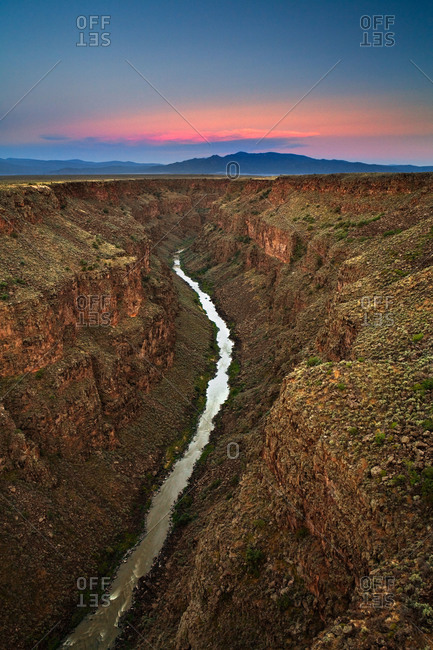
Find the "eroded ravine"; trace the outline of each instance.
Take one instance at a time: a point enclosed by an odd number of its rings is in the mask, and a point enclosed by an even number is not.
[[[217,332],[216,338],[219,352],[216,374],[210,381],[207,388],[205,408],[199,419],[196,432],[184,455],[175,465],[172,471],[153,498],[146,520],[146,534],[126,560],[120,566],[110,589],[108,604],[102,606],[93,614],[85,618],[65,641],[62,647],[89,650],[107,650],[111,647],[120,631],[118,625],[121,616],[131,605],[133,591],[139,579],[147,574],[162,548],[170,528],[171,520],[170,513],[180,494],[185,488],[192,473],[195,464],[208,441],[213,427],[213,419],[219,411],[229,395],[228,370],[231,362],[233,345],[228,327],[217,311],[209,295],[202,291],[197,283],[187,276],[180,267],[179,253],[175,255],[173,270],[198,294],[202,306],[210,321],[216,324]]]

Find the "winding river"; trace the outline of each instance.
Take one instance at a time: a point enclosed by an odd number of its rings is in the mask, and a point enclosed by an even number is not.
[[[84,619],[63,643],[62,648],[74,648],[78,650],[110,650],[120,632],[118,625],[121,615],[131,607],[133,591],[139,579],[148,573],[162,548],[171,526],[171,514],[180,494],[187,485],[195,464],[209,440],[213,427],[213,419],[229,396],[228,369],[232,359],[233,342],[230,338],[229,328],[219,315],[209,295],[202,291],[197,283],[185,274],[181,268],[179,256],[182,251],[175,254],[173,269],[175,273],[187,283],[198,295],[202,306],[207,316],[217,326],[217,341],[219,352],[216,375],[210,381],[207,388],[205,408],[198,421],[196,432],[183,456],[175,464],[171,472],[153,498],[146,519],[146,534],[120,566],[111,585],[107,600],[95,612]]]

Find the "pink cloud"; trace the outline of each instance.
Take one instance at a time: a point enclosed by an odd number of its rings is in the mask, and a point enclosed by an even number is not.
[[[210,142],[227,142],[237,140],[247,140],[256,139],[258,140],[267,136],[269,130],[254,128],[228,129],[218,130],[203,130],[198,133],[191,129],[186,128],[181,130],[174,130],[147,132],[135,132],[132,134],[117,134],[109,132],[90,137],[94,142],[107,143],[144,144],[193,144],[202,143],[205,137]],[[319,132],[311,131],[275,130],[270,133],[269,137],[281,139],[294,139],[306,138],[319,135]]]

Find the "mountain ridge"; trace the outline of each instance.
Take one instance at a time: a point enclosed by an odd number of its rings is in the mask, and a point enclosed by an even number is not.
[[[399,165],[386,165],[347,161],[338,159],[319,159],[292,153],[265,152],[261,153],[240,152],[223,156],[215,154],[206,158],[193,158],[168,164],[140,163],[129,161],[120,161],[94,162],[77,159],[63,160],[47,160],[11,158],[0,159],[0,176],[53,175],[154,174],[205,174],[217,175],[226,174],[228,165],[232,162],[238,165],[238,170],[233,169],[234,175],[267,175],[271,176],[309,174],[356,173],[412,173],[433,171],[433,166]]]

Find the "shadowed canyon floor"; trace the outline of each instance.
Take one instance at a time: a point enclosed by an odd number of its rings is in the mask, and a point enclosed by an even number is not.
[[[30,649],[56,626],[38,647],[53,647],[80,617],[77,577],[109,576],[124,553],[136,540],[148,498],[190,436],[212,367],[212,331],[190,292],[168,269],[169,257],[182,241],[184,267],[213,297],[236,337],[235,361],[231,368],[231,392],[206,451],[193,474],[192,490],[178,508],[176,525],[163,552],[164,560],[141,584],[118,647],[153,648],[427,648],[433,645],[433,543],[431,525],[433,498],[433,369],[432,342],[433,176],[397,174],[228,180],[188,178],[25,183],[0,185],[0,454],[2,643]]]

